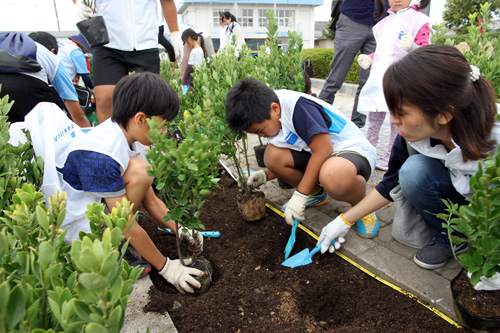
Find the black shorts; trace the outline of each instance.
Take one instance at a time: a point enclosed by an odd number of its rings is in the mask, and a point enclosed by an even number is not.
[[[157,48],[137,51],[123,51],[105,47],[94,48],[92,66],[94,85],[116,85],[119,80],[130,72],[142,72],[146,71],[155,73],[159,73],[160,65],[159,51]]]
[[[357,174],[363,176],[367,182],[371,174],[371,167],[367,159],[359,153],[351,151],[334,152],[329,158],[334,157],[341,157],[347,159],[355,165],[357,170]],[[294,169],[301,170],[299,171],[305,172],[308,163],[312,153],[302,150],[303,151],[298,151],[290,149],[294,162]]]

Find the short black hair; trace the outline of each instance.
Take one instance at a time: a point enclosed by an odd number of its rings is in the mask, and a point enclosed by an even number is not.
[[[112,113],[111,120],[121,125],[126,131],[128,122],[136,114],[141,111],[145,113],[147,117],[160,116],[165,120],[170,121],[176,117],[179,111],[179,99],[177,94],[169,84],[158,74],[150,72],[141,72],[123,77],[117,84],[112,95]]]
[[[225,106],[226,110],[226,121],[231,129],[240,133],[247,130],[253,123],[260,123],[271,118],[270,111],[270,107],[273,102],[280,104],[279,99],[275,92],[264,83],[254,78],[244,78],[237,82],[228,92],[226,96]]]
[[[41,31],[37,31],[39,32],[33,32],[28,35],[28,36],[36,42],[44,46],[45,46],[50,52],[53,48],[56,55],[58,52],[58,43],[56,37],[51,34],[47,32]]]

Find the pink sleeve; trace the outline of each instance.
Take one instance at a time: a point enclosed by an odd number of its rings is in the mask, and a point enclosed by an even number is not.
[[[370,53],[372,54],[368,54],[369,57],[373,59],[374,57],[374,53]]]
[[[414,39],[414,43],[420,47],[426,45],[430,44],[430,34],[429,23],[425,23],[420,29],[417,33]]]

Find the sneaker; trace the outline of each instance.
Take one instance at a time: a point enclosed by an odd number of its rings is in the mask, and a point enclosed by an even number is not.
[[[364,217],[356,222],[356,231],[361,237],[368,238],[373,238],[377,236],[379,231],[379,223],[377,218],[375,212],[372,213]]]
[[[378,170],[386,171],[388,168],[388,164],[390,156],[390,153],[387,153],[377,161],[375,168]]]
[[[443,243],[437,242],[434,238],[431,243],[425,246],[418,250],[414,257],[414,262],[419,266],[426,269],[436,269],[444,266],[453,255],[452,250],[450,244]],[[454,249],[456,254],[461,254],[467,252],[469,247],[468,243],[463,243],[459,245],[454,245]]]
[[[323,205],[327,203],[328,199],[328,197],[326,192],[322,186],[319,192],[318,192],[314,195],[309,195],[309,197],[306,203],[306,208],[309,207],[314,207]],[[283,211],[284,211],[288,202],[288,201],[281,207]]]
[[[140,278],[142,278],[148,275],[151,271],[151,265],[145,260],[129,245],[126,250],[123,259],[127,261],[128,265],[131,267],[141,267],[142,271],[139,277]],[[121,249],[125,241],[123,241],[121,245],[119,247],[119,251],[121,251]]]

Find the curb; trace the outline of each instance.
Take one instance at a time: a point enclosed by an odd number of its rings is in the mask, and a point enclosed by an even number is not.
[[[355,95],[357,91],[358,87],[358,84],[347,83],[343,83],[341,89],[339,89],[338,93],[341,93],[351,95]],[[323,86],[325,81],[324,79],[311,78],[311,85],[313,88],[322,89]]]

